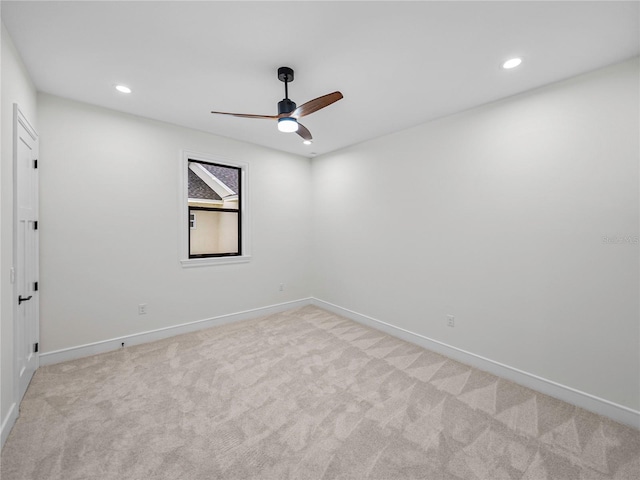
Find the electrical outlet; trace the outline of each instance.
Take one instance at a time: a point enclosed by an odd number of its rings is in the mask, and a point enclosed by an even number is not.
[[[147,314],[147,304],[139,304],[138,307],[138,314],[141,315]]]
[[[284,283],[280,283],[279,287],[279,291],[284,291],[285,287]]]
[[[452,315],[447,315],[447,325],[450,327],[455,327],[455,317]]]

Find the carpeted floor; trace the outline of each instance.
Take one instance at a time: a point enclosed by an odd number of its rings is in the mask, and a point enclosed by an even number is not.
[[[470,479],[591,480],[640,478],[640,432],[358,324],[311,306],[300,309],[211,329],[39,369],[24,398],[20,416],[2,452],[1,480],[71,479],[365,479]]]

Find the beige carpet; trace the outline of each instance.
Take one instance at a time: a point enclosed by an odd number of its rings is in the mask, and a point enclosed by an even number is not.
[[[39,369],[22,403],[21,414],[2,452],[1,480],[52,479],[390,479],[475,479],[588,480],[640,478],[640,432],[368,328],[312,306]]]

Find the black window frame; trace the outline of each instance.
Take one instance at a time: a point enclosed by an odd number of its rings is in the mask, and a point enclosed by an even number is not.
[[[200,160],[193,158],[187,158],[187,169],[190,162],[202,164],[214,165],[219,167],[233,169],[238,171],[238,186],[236,194],[238,198],[238,209],[233,209],[214,207],[200,207],[190,206],[188,200],[188,187],[187,190],[187,229],[188,233],[187,246],[188,259],[229,257],[239,257],[243,255],[242,248],[243,244],[242,237],[242,225],[243,197],[242,193],[243,185],[242,167],[209,161]],[[237,252],[224,253],[194,254],[191,253],[191,224],[190,215],[193,210],[198,211],[213,211],[235,213],[237,214],[237,229],[238,233],[237,240]]]

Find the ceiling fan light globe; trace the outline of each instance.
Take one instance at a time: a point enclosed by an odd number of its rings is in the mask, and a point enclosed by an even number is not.
[[[282,132],[288,133],[292,133],[298,131],[298,124],[296,119],[292,117],[285,117],[278,120],[278,130]]]

